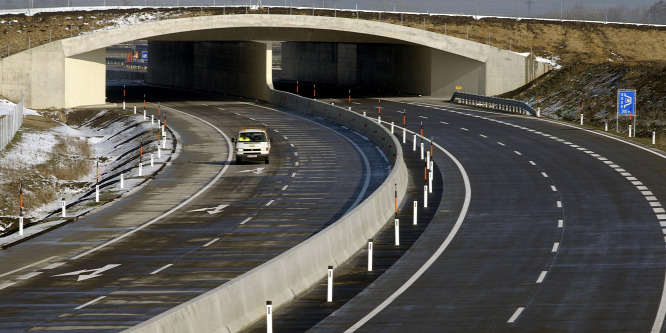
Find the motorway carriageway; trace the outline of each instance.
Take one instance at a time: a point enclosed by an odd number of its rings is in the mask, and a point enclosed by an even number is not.
[[[137,324],[220,285],[267,261],[306,239],[340,217],[372,193],[384,180],[390,170],[387,160],[371,142],[353,132],[323,120],[241,101],[205,100],[192,93],[148,87],[128,88],[130,99],[140,101],[144,91],[149,99],[149,114],[157,114],[156,102],[161,101],[161,112],[167,112],[167,124],[178,133],[181,145],[177,157],[166,170],[141,189],[102,211],[0,252],[0,332],[31,330],[80,330],[117,332]],[[229,136],[234,136],[239,126],[266,125],[273,140],[270,164],[257,163],[237,165],[229,155]],[[110,94],[121,95],[119,88],[113,88]],[[141,113],[142,101],[136,103]]]
[[[666,215],[662,204],[666,197],[666,172],[664,155],[607,134],[553,121],[459,105],[426,98],[402,98],[381,101],[383,120],[401,125],[405,109],[408,129],[417,133],[422,120],[426,138],[432,137],[438,146],[433,158],[444,181],[442,201],[436,214],[422,236],[399,261],[361,293],[313,328],[311,332],[440,332],[554,331],[573,332],[611,331],[662,332],[666,310],[664,291]],[[356,101],[352,108],[376,118],[378,101],[365,99]],[[454,219],[446,200],[452,195],[461,198],[469,196],[468,205],[457,199]],[[461,167],[459,171],[444,150],[458,160]],[[347,100],[331,100],[337,105],[347,105]],[[464,178],[470,183],[467,189],[459,185]],[[412,150],[409,140],[403,149]]]

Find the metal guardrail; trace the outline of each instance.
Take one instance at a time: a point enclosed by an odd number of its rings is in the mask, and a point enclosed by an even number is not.
[[[13,109],[9,114],[0,117],[0,150],[3,150],[11,141],[16,133],[20,128],[22,126],[24,113],[24,102],[23,95],[21,95],[21,100]]]
[[[522,114],[540,117],[540,114],[530,106],[524,102],[508,99],[484,96],[459,92],[455,92],[450,101],[468,105],[480,106],[486,108]]]

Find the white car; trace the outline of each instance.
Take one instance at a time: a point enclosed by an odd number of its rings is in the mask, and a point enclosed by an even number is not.
[[[248,161],[259,161],[263,160],[265,164],[269,164],[270,142],[266,128],[262,127],[244,127],[239,129],[237,137],[232,139],[232,142],[235,143],[235,154],[237,163]]]

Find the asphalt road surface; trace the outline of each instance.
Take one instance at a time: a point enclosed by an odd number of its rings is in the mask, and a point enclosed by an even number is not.
[[[390,170],[386,158],[366,139],[348,130],[319,119],[242,101],[218,100],[186,92],[143,87],[130,89],[130,107],[146,93],[148,97],[148,112],[155,115],[157,100],[168,117],[167,123],[178,133],[182,146],[178,156],[166,170],[137,192],[102,211],[0,252],[0,331],[60,330],[119,331],[137,324],[220,285],[274,257],[311,236],[353,208],[380,185]],[[235,135],[239,126],[266,125],[273,140],[270,164],[252,163],[237,165],[230,153],[227,137]],[[117,88],[109,93],[118,96],[121,92]]]
[[[449,188],[457,197],[454,217],[449,209],[440,209],[422,236],[400,260],[366,289],[311,330],[315,332],[441,332],[490,332],[505,331],[534,332],[663,331],[665,308],[664,286],[666,263],[665,239],[666,217],[662,204],[666,197],[666,172],[664,156],[604,133],[536,118],[480,109],[429,99],[381,100],[382,120],[401,124],[406,109],[407,129],[418,132],[422,120],[425,137],[432,137],[443,150],[435,151],[434,160],[439,166],[451,164],[452,158],[443,153],[446,149],[460,164],[460,171],[451,170],[436,177],[457,177],[468,182],[466,188],[458,185]],[[357,100],[351,107],[377,117],[378,100]],[[448,189],[445,181],[442,203],[446,202]],[[467,204],[461,198],[469,196]]]

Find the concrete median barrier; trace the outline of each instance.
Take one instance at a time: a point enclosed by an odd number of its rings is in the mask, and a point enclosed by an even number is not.
[[[280,91],[269,90],[267,98],[272,103],[329,120],[352,129],[365,136],[379,147],[384,152],[393,168],[388,177],[379,188],[353,210],[325,229],[290,250],[221,286],[155,317],[128,330],[130,332],[235,332],[264,317],[266,312],[266,301],[272,301],[274,308],[278,308],[323,279],[329,265],[337,267],[366,245],[368,239],[373,237],[394,215],[394,184],[398,184],[398,201],[404,198],[408,180],[408,175],[398,139],[376,121],[345,109]]]

